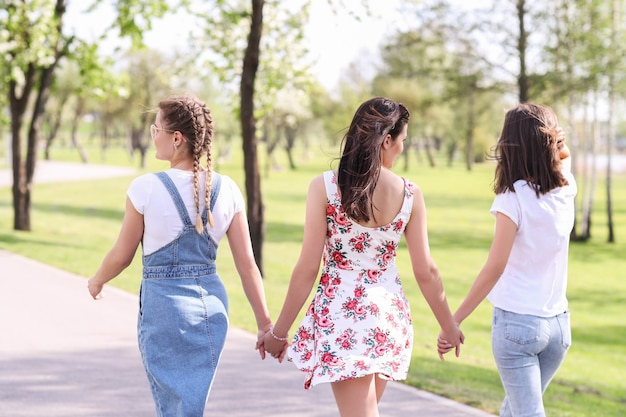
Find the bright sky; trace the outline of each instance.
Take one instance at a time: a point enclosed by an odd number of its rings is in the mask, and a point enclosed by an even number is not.
[[[384,37],[393,33],[403,24],[400,12],[404,0],[369,0],[370,14],[366,14],[359,2],[351,6],[345,6],[335,16],[326,0],[314,0],[312,4],[310,20],[306,30],[307,45],[312,55],[313,72],[323,86],[330,90],[335,88],[342,74],[349,65],[358,58],[365,59],[365,63],[375,63],[377,56],[377,52]],[[101,7],[98,12],[87,15],[81,13],[87,6],[76,1],[70,1],[66,18],[66,25],[74,28],[79,36],[91,40],[102,34],[112,18],[111,6]],[[167,48],[185,48],[187,44],[187,36],[190,25],[184,15],[176,15],[154,25],[159,28],[146,36],[146,43],[151,47],[162,49]],[[349,14],[345,7],[353,7],[352,12],[360,15],[360,20]],[[370,68],[362,68],[363,73],[367,75]],[[346,5],[350,5],[351,1],[344,1]]]
[[[355,2],[354,11],[359,14],[360,19],[350,16],[344,9],[341,14],[335,15],[326,1],[316,0],[312,5],[310,20],[306,33],[308,45],[315,63],[313,69],[319,80],[326,88],[331,89],[335,87],[345,69],[354,61],[364,59],[366,65],[377,63],[379,47],[386,37],[395,33],[398,29],[406,26],[407,22],[403,21],[402,10],[403,0],[369,0],[370,14],[365,14],[360,3]],[[358,68],[366,75],[371,75],[371,68]]]

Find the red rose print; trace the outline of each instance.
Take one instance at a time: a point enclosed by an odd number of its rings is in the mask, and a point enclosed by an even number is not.
[[[331,363],[335,361],[335,359],[333,355],[331,353],[325,352],[321,357],[321,361],[324,363]]]
[[[332,255],[332,259],[337,263],[345,261],[344,260],[344,258],[340,251],[333,251]]]
[[[330,280],[330,276],[327,274],[322,274],[320,280],[320,284],[324,286],[328,284]]]
[[[332,326],[332,322],[326,317],[321,317],[318,321],[318,326],[322,328],[328,328]]]
[[[335,287],[333,286],[327,286],[324,290],[324,295],[329,298],[334,298],[335,296]]]
[[[380,344],[385,343],[387,340],[387,335],[381,332],[377,332],[375,336],[375,341]]]
[[[337,213],[335,216],[334,220],[337,225],[340,226],[345,226],[348,224],[348,220],[346,216],[342,213]]]

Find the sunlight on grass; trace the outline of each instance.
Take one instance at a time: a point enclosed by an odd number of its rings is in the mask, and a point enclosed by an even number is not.
[[[626,179],[623,175],[614,178],[614,220],[617,235],[615,244],[606,244],[606,209],[602,193],[597,192],[591,241],[584,243],[572,243],[570,254],[570,278],[568,294],[572,313],[573,344],[569,354],[546,395],[547,413],[552,416],[623,416],[626,402],[626,353],[626,328],[623,323],[626,310],[626,281],[622,278],[626,267]],[[36,184],[33,189],[32,232],[12,231],[13,216],[10,189],[4,188],[0,194],[0,247],[86,277],[91,276],[117,237],[123,214],[126,190],[133,177],[54,184]],[[400,175],[407,176],[422,188],[427,206],[430,244],[433,255],[441,271],[451,308],[455,308],[465,295],[486,258],[493,234],[493,217],[488,213],[493,197],[491,189],[493,167],[490,163],[477,165],[471,173],[458,164],[451,168],[443,164],[433,168],[413,162],[410,172],[397,171]],[[406,291],[411,303],[415,334],[414,353],[407,383],[494,413],[498,409],[503,393],[491,354],[490,339],[491,305],[485,301],[462,326],[467,340],[458,359],[450,355],[444,363],[439,361],[435,349],[438,327],[413,278],[406,248],[403,243],[398,254],[398,264]],[[274,318],[279,312],[293,265],[299,255],[306,193],[310,179],[329,167],[330,158],[326,155],[312,158],[309,153],[295,172],[285,168],[264,173],[262,181],[266,228],[264,251],[265,286],[269,307]],[[230,295],[230,319],[233,326],[255,331],[254,317],[244,295],[229,252],[228,244],[225,239],[219,248],[218,267]],[[111,284],[137,294],[141,276],[141,261],[138,253],[135,262]],[[220,162],[219,172],[231,176],[245,190],[240,151],[234,149],[231,159]],[[132,160],[123,152],[111,149],[104,158],[95,151],[92,162],[138,166],[138,159]],[[78,157],[66,149],[54,149],[54,160],[76,161]],[[167,168],[163,162],[155,161],[149,150],[145,172]],[[276,161],[286,167],[284,155],[278,153]],[[259,166],[265,166],[263,154]]]

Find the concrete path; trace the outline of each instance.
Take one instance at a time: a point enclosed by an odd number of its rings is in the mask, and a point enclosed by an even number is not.
[[[152,417],[155,412],[137,347],[135,326],[137,310],[137,297],[108,285],[103,300],[93,302],[87,291],[85,278],[0,250],[0,417]],[[338,416],[329,384],[318,385],[309,391],[302,390],[303,376],[289,362],[280,364],[271,357],[262,362],[254,348],[254,335],[231,327],[205,416],[222,416],[325,417]],[[414,416],[464,417],[470,416],[485,417],[489,414],[399,383],[390,383],[381,404],[381,415],[389,417]]]
[[[79,181],[93,179],[98,179],[132,175],[138,170],[131,168],[102,165],[86,164],[39,160],[41,161],[37,161],[33,181],[36,184],[41,183],[75,181]],[[12,172],[10,169],[2,169],[0,172],[0,187],[11,187],[13,183]]]

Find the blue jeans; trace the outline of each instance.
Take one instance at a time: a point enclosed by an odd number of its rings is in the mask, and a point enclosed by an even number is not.
[[[494,307],[492,329],[492,347],[495,360],[506,395],[500,410],[500,417],[540,417],[545,416],[542,396],[564,359],[571,344],[570,312],[565,312],[553,317],[542,317],[518,314]]]

